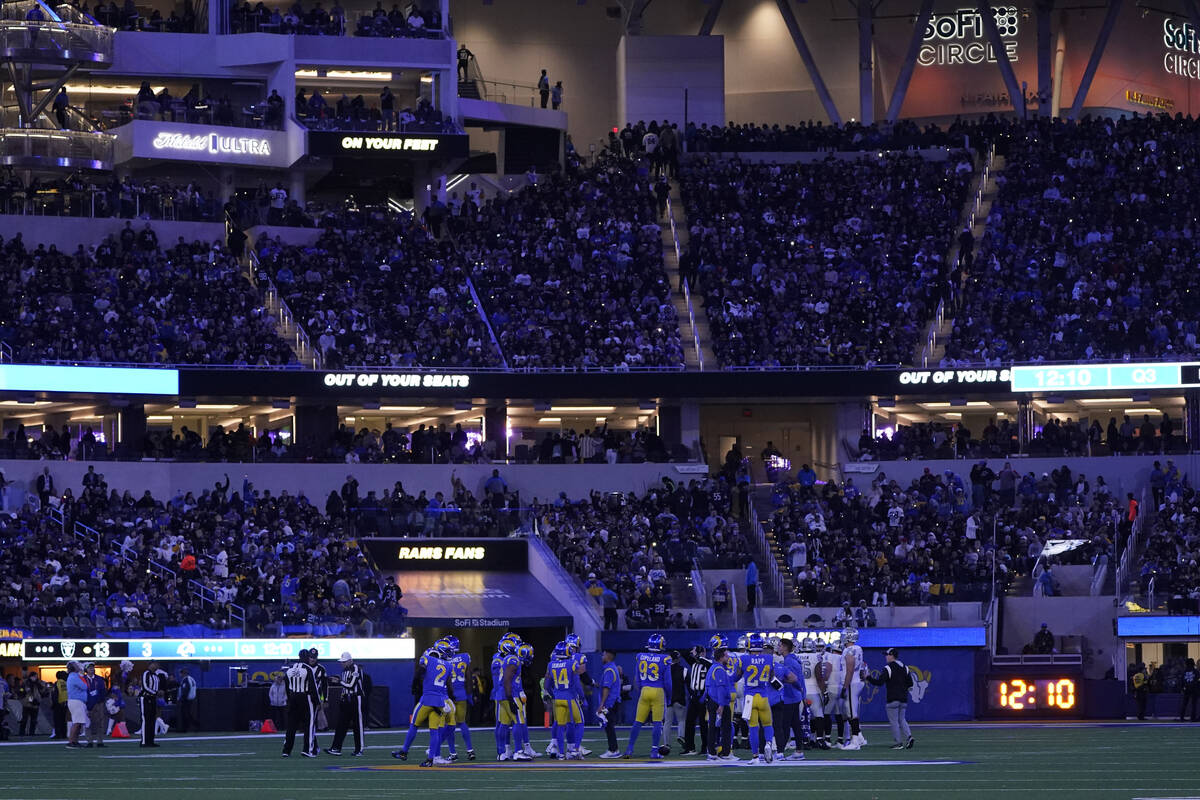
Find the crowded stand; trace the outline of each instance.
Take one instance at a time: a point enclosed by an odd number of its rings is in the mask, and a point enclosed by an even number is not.
[[[645,169],[630,160],[604,154],[592,167],[541,177],[523,191],[477,203],[469,197],[451,214],[450,227],[462,264],[468,265],[509,367],[515,368],[597,368],[680,367],[683,360],[676,315],[662,259],[662,237],[653,184]]]
[[[998,191],[973,268],[969,272],[943,364],[1122,359],[1135,361],[1194,358],[1197,352],[1197,293],[1190,288],[1192,219],[1195,215],[1196,120],[1181,116],[1123,116],[1119,119],[1088,117],[1072,124],[1039,117],[1011,130],[1004,169],[996,177]]]
[[[794,481],[776,486],[770,528],[792,574],[798,599],[808,606],[911,605],[989,598],[994,567],[998,590],[1004,591],[1016,577],[1037,574],[1045,595],[1054,595],[1052,564],[1090,564],[1101,558],[1109,560],[1131,531],[1124,507],[1101,476],[1093,483],[1066,465],[1038,477],[1032,472],[1022,474],[1007,462],[998,474],[982,462],[972,468],[968,480],[948,470],[939,476],[928,468],[906,488],[882,472],[862,489],[849,477],[842,483],[817,485],[806,465]],[[1049,557],[1042,554],[1049,540],[1073,542],[1070,548]]]
[[[290,5],[283,2],[268,5],[260,1],[253,5],[249,2],[235,3],[230,9],[230,20],[233,33],[272,33],[289,35],[336,36],[348,35],[391,38],[439,38],[443,36],[441,13],[436,2],[407,2],[402,9],[399,4],[393,3],[391,9],[385,9],[382,2],[377,2],[374,9],[361,12],[357,9],[346,9],[339,0],[334,0],[328,9],[319,1],[306,5],[298,1]]]
[[[1171,614],[1197,614],[1200,610],[1200,515],[1197,510],[1200,500],[1195,489],[1187,485],[1179,470],[1170,461],[1165,468],[1157,462],[1151,479],[1157,511],[1142,533],[1146,537],[1145,548],[1137,572],[1137,594],[1151,609],[1165,605]]]
[[[51,245],[28,249],[19,234],[0,245],[4,258],[0,273],[9,290],[0,301],[1,337],[11,348],[14,359],[22,362],[67,361],[285,366],[296,362],[290,346],[281,338],[258,293],[241,272],[236,259],[219,243],[187,242],[181,238],[174,244],[161,244],[149,222],[136,229],[128,220],[118,236],[110,235],[93,248],[64,252]]]
[[[261,238],[256,245],[260,263],[322,354],[326,366],[494,366],[501,363],[484,321],[473,301],[468,276],[450,246],[406,214],[368,223],[356,231],[326,230],[312,246],[291,246],[277,239]]]
[[[967,153],[958,150],[948,161],[931,161],[917,156],[897,153],[783,166],[704,158],[688,164],[680,181],[691,238],[680,272],[702,292],[717,355],[725,367],[761,367],[802,365],[859,365],[911,363],[918,342],[939,303],[949,295],[950,277],[946,256],[974,172]]]
[[[442,113],[425,98],[419,98],[414,106],[397,107],[399,102],[388,86],[380,92],[378,104],[369,104],[361,93],[351,97],[344,92],[336,101],[329,100],[315,89],[310,96],[302,86],[295,97],[296,119],[311,130],[387,131],[438,133],[462,133],[462,129],[453,118]]]

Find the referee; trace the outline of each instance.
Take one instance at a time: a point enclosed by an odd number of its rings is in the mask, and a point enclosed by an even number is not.
[[[708,753],[708,732],[705,690],[708,673],[714,661],[706,657],[705,647],[697,646],[683,655],[689,667],[689,673],[687,683],[687,704],[684,739],[681,754],[685,755],[695,752],[695,730],[698,723],[701,737],[701,750]]]
[[[302,756],[313,758],[317,755],[313,747],[315,740],[315,711],[319,701],[314,670],[308,662],[312,657],[309,651],[302,651],[300,660],[287,671],[288,703],[288,721],[282,757],[290,757],[297,732],[302,730],[304,738]]]
[[[341,686],[341,696],[338,718],[332,746],[324,751],[329,754],[339,757],[342,753],[341,748],[348,730],[353,729],[355,747],[352,756],[364,756],[364,719],[363,702],[365,694],[364,676],[360,667],[355,664],[349,652],[343,652],[339,658],[343,670],[339,682]]]
[[[161,673],[157,660],[151,660],[142,676],[140,697],[142,716],[141,739],[140,747],[161,747],[154,740],[158,714],[157,700],[161,690]]]

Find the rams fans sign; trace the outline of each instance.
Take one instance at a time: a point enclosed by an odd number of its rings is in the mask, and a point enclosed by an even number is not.
[[[522,572],[528,569],[528,545],[524,539],[450,539],[422,540],[407,538],[371,538],[359,540],[359,545],[374,562],[378,569],[386,572],[423,571],[487,571]]]

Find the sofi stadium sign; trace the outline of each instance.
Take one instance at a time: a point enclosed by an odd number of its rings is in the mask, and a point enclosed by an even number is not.
[[[1166,48],[1163,58],[1163,68],[1166,73],[1195,80],[1200,78],[1200,45],[1197,41],[1195,30],[1191,24],[1166,17],[1163,23],[1163,43]]]
[[[181,151],[195,153],[206,153],[210,155],[231,155],[271,157],[270,142],[264,138],[229,136],[223,136],[213,132],[190,134],[163,131],[157,134],[152,142],[152,147],[156,150]]]
[[[918,52],[917,63],[922,66],[959,65],[993,63],[997,61],[996,51],[987,40],[982,18],[977,8],[963,8],[947,14],[933,16],[925,28],[923,44]],[[1010,61],[1018,61],[1016,38],[1019,32],[1019,15],[1017,7],[992,7],[997,28],[1005,51]]]

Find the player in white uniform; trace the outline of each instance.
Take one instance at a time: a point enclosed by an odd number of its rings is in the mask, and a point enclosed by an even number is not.
[[[857,750],[868,744],[861,732],[860,715],[860,702],[866,676],[869,672],[861,646],[857,645],[858,631],[854,628],[847,628],[842,631],[842,658],[846,681],[843,686],[844,701],[844,714],[849,719],[851,736],[849,741],[842,749]]]
[[[817,642],[811,638],[806,638],[801,641],[800,661],[804,669],[805,688],[811,716],[811,732],[817,747],[821,749],[830,749],[827,730],[825,729],[826,707],[828,700],[827,689],[828,665],[823,651],[818,650]]]
[[[826,686],[829,702],[825,707],[826,717],[825,725],[831,736],[836,722],[837,736],[833,745],[834,749],[842,749],[846,742],[845,733],[845,718],[843,688],[845,684],[845,673],[839,636],[835,635],[825,644],[825,655],[829,668],[829,676]]]
[[[733,708],[742,710],[745,696],[745,686],[743,660],[748,654],[748,635],[744,634],[738,637],[736,641],[736,649],[730,652],[727,666],[731,670],[734,681],[733,690]],[[748,749],[750,745],[748,722],[738,712],[733,715],[734,748]]]

